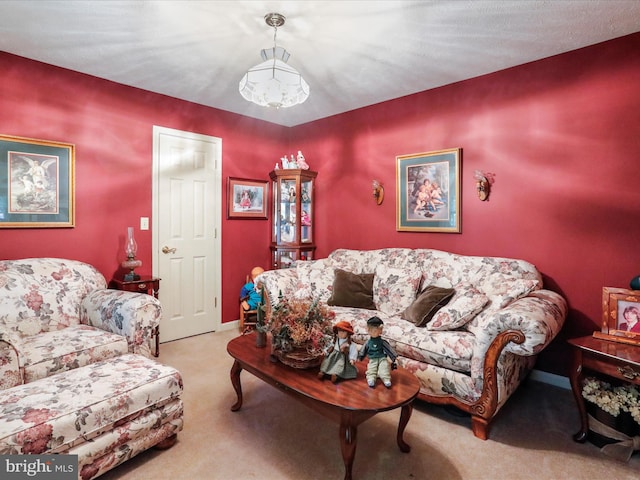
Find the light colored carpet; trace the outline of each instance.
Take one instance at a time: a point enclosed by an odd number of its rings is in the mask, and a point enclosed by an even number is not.
[[[102,476],[100,480],[172,480],[177,479],[200,480],[288,479],[295,480],[343,479],[344,471],[338,437],[338,425],[334,424],[246,372],[241,373],[244,403],[240,412],[229,411],[237,398],[228,377],[233,361],[226,351],[226,343],[238,333],[234,330],[208,334],[163,344],[159,360],[180,370],[184,380],[185,426],[175,446],[166,451],[148,450]],[[400,410],[379,414],[359,426],[357,450],[353,468],[353,479],[379,480],[468,479],[473,480],[514,479],[525,480],[552,479],[619,480],[640,478],[640,454],[636,453],[628,464],[607,458],[591,443],[579,444],[574,442],[571,435],[579,429],[578,414],[570,391],[534,381],[526,381],[507,403],[494,422],[489,440],[483,442],[472,435],[469,418],[454,416],[438,406],[417,402],[403,437],[412,448],[411,453],[402,453],[396,445],[396,432]]]

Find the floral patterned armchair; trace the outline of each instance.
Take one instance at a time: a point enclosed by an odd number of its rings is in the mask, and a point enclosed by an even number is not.
[[[79,261],[53,258],[32,258],[28,259],[0,261],[0,390],[27,383],[58,373],[129,353],[151,356],[152,337],[157,333],[161,312],[160,301],[148,295],[107,289],[106,278],[92,266]]]

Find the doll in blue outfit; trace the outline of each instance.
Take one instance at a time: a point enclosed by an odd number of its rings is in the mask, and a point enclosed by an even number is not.
[[[245,311],[254,310],[257,308],[261,301],[261,295],[255,285],[255,278],[265,271],[260,267],[254,267],[251,271],[251,281],[246,283],[242,288],[240,294],[241,305]]]
[[[370,338],[358,354],[358,359],[362,361],[366,355],[369,359],[369,362],[366,373],[367,382],[370,388],[375,388],[376,378],[380,378],[386,388],[391,388],[391,370],[396,368],[395,361],[397,357],[396,353],[389,343],[381,338],[383,327],[383,321],[378,317],[371,317],[367,322],[367,327]]]

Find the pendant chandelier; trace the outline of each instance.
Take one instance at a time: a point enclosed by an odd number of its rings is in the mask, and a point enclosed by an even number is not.
[[[270,13],[264,16],[266,24],[274,28],[274,47],[261,50],[261,56],[264,61],[248,70],[239,83],[239,91],[245,99],[261,106],[266,106],[278,108],[290,107],[302,103],[308,98],[310,89],[307,83],[297,71],[286,63],[290,56],[285,49],[276,45],[277,28],[285,24],[285,17],[278,13]]]

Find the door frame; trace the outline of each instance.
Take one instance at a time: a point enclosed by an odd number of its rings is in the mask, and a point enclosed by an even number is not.
[[[222,175],[222,138],[159,126],[153,125],[153,139],[152,202],[152,273],[157,276],[159,272],[160,241],[159,236],[159,182],[160,170],[159,166],[160,136],[164,134],[176,136],[183,138],[214,143],[218,151],[216,155],[218,161],[215,162],[214,177],[214,206],[213,217],[214,239],[213,254],[214,260],[211,264],[219,266],[213,271],[214,285],[214,297],[219,302],[214,309],[213,331],[219,331],[221,326],[222,298],[221,294],[222,270],[221,235],[221,215],[223,202]],[[160,297],[162,294],[162,289],[160,289]]]

